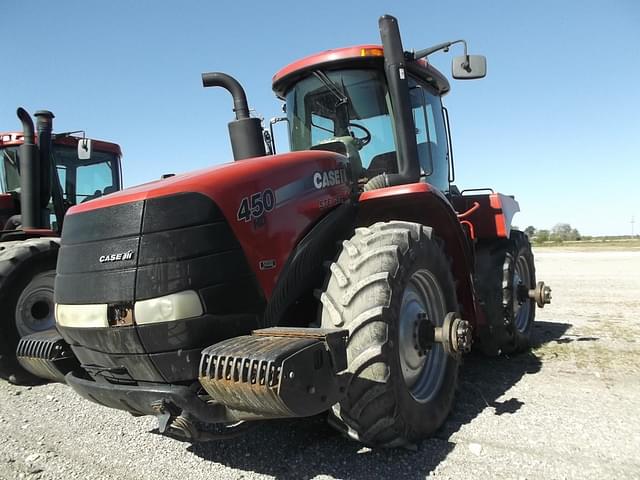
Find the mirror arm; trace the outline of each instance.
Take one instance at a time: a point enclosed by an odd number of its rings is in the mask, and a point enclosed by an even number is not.
[[[271,143],[270,147],[272,154],[276,154],[276,145],[273,127],[274,125],[275,124],[284,121],[288,121],[288,117],[285,116],[281,117],[272,117],[269,123],[269,129],[270,143]]]
[[[446,52],[452,45],[462,43],[464,46],[464,54],[468,59],[467,45],[466,41],[462,39],[454,40],[455,41],[446,42],[424,49],[420,50],[416,52],[409,52],[410,60],[415,60],[426,57],[438,51],[442,50]],[[468,70],[468,62],[467,60],[465,67]]]

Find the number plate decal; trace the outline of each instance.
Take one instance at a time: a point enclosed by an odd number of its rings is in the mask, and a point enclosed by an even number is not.
[[[237,213],[237,220],[247,222],[260,218],[267,212],[271,211],[275,206],[275,195],[271,189],[267,189],[262,192],[257,192],[249,196],[242,198]]]

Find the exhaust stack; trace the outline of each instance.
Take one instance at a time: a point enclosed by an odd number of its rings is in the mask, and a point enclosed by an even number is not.
[[[229,75],[219,72],[202,73],[203,87],[221,87],[225,89],[232,95],[234,104],[233,110],[237,118],[228,124],[230,138],[234,159],[235,161],[253,157],[265,156],[266,154],[261,123],[259,118],[250,118],[246,95],[244,90],[238,81]]]
[[[20,184],[21,188],[20,197],[22,228],[41,228],[40,207],[41,203],[40,198],[40,167],[38,147],[35,143],[35,132],[32,118],[26,110],[21,107],[17,109],[17,116],[22,123],[23,135],[23,143],[19,148]]]
[[[52,163],[50,159],[52,142],[52,129],[54,114],[47,110],[35,111],[37,135],[37,142],[39,153],[40,175],[40,208],[44,210],[47,206],[52,193]]]
[[[420,178],[420,171],[418,161],[418,154],[409,94],[408,79],[405,62],[405,56],[401,40],[397,19],[390,15],[385,15],[379,18],[379,29],[384,52],[384,66],[391,102],[395,112],[395,127],[398,146],[397,150],[398,156],[398,174],[386,174],[386,186],[413,183],[418,182]]]

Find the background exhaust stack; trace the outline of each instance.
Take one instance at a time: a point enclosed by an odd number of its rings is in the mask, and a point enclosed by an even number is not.
[[[226,89],[233,96],[234,107],[233,109],[237,118],[228,124],[230,138],[234,160],[239,160],[266,155],[262,129],[260,119],[256,118],[250,118],[248,105],[245,92],[239,82],[229,75],[219,72],[202,73],[203,87],[221,87]]]
[[[35,134],[33,121],[27,111],[20,107],[17,111],[17,115],[21,122],[24,136],[23,144],[19,147],[20,179],[20,183],[21,189],[20,196],[22,228],[40,228],[40,169],[38,148],[35,143]]]
[[[52,180],[52,163],[50,158],[51,152],[52,126],[54,115],[52,112],[46,110],[36,111],[34,115],[36,118],[36,125],[38,137],[37,142],[39,153],[40,175],[40,208],[45,209],[49,202],[51,196]]]

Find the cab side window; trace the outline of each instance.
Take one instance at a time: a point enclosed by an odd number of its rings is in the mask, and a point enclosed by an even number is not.
[[[410,79],[410,94],[419,160],[422,173],[426,176],[426,181],[442,191],[447,191],[449,187],[449,174],[447,136],[443,116],[441,100],[439,96],[431,92],[428,87]]]

